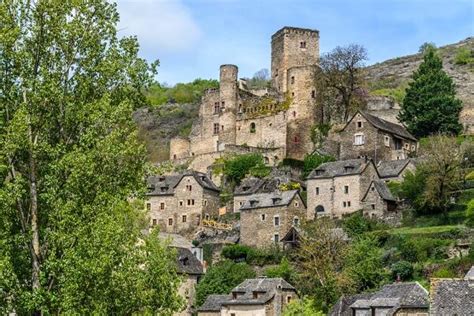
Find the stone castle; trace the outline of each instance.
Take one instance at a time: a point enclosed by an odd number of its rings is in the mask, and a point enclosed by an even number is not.
[[[247,89],[245,81],[238,79],[238,68],[234,65],[221,65],[220,70],[220,88],[207,90],[203,97],[199,112],[199,119],[193,125],[189,138],[177,137],[170,141],[170,159],[176,163],[189,162],[189,168],[203,172],[218,158],[227,153],[237,153],[258,152],[263,154],[265,161],[268,165],[275,165],[285,157],[300,159],[313,150],[313,144],[311,140],[311,128],[318,120],[313,80],[319,60],[319,32],[315,30],[291,27],[285,27],[273,34],[271,41],[271,87],[263,91]]]

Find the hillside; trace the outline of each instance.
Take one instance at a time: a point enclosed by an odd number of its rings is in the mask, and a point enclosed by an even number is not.
[[[443,60],[443,68],[451,78],[452,77],[456,85],[458,96],[463,102],[464,108],[461,114],[461,121],[464,126],[468,128],[465,130],[470,134],[474,134],[474,64],[468,64],[462,65],[454,63],[457,54],[461,48],[466,48],[474,52],[474,38],[471,37],[456,43],[444,46],[439,48],[439,52]],[[367,67],[367,78],[372,92],[376,94],[397,95],[405,88],[412,74],[418,67],[422,60],[422,54],[416,54],[392,59]]]

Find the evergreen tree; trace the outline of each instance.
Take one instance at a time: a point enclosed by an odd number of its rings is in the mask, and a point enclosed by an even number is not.
[[[422,137],[433,134],[440,133],[457,134],[462,130],[462,126],[459,122],[459,114],[462,108],[462,102],[455,97],[455,88],[452,79],[442,70],[442,61],[432,46],[425,50],[424,60],[419,67],[413,74],[413,81],[410,83],[405,96],[399,116],[400,121],[404,122],[411,133],[417,137]]]

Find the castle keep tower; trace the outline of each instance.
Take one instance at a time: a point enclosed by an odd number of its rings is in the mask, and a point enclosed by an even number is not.
[[[291,27],[284,27],[272,35],[271,46],[271,71],[272,85],[278,92],[283,93],[287,92],[288,76],[288,70],[294,67],[309,66],[317,65],[319,61],[319,31],[315,30]]]
[[[238,73],[238,67],[234,65],[221,65],[220,70],[220,86],[219,101],[220,111],[219,120],[220,128],[218,144],[218,150],[223,150],[226,143],[227,144],[236,144],[236,119],[238,92],[238,85],[237,81]]]

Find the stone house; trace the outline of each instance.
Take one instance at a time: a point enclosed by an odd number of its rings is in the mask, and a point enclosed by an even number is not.
[[[273,34],[271,41],[271,76],[272,86],[265,93],[248,89],[245,84],[238,80],[238,69],[236,65],[220,65],[220,88],[206,91],[201,102],[198,119],[193,125],[189,137],[173,138],[170,143],[170,160],[180,164],[183,160],[189,161],[192,169],[205,172],[215,159],[230,151],[235,151],[240,147],[250,150],[259,148],[269,165],[276,165],[287,156],[300,159],[307,153],[312,151],[311,128],[318,119],[315,114],[316,93],[312,84],[319,60],[319,31],[292,27],[285,27]]]
[[[415,159],[411,158],[409,159],[394,160],[384,161],[380,161],[377,165],[377,169],[379,173],[381,179],[387,182],[392,181],[402,182],[406,173],[410,171],[410,172],[414,172],[416,169]]]
[[[351,297],[342,297],[331,310],[329,314],[331,316],[410,316],[428,316],[429,304],[429,298],[428,291],[421,286],[418,282],[409,282],[405,283],[397,283],[386,285],[378,291],[374,293],[361,294]]]
[[[202,306],[198,310],[198,316],[280,316],[285,306],[293,300],[298,299],[298,295],[296,289],[282,278],[264,278],[248,279],[246,280],[233,289],[229,295],[210,295]]]
[[[376,164],[381,161],[406,159],[417,152],[417,139],[407,131],[404,126],[390,122],[363,111],[357,111],[339,133],[340,141],[340,159],[351,159],[363,157],[368,157],[374,160]]]
[[[269,193],[258,193],[250,195],[240,209],[240,243],[245,245],[257,247],[266,247],[275,244],[280,245],[282,237],[289,231],[292,226],[298,226],[306,213],[306,206],[298,190],[290,190],[288,191],[276,191]]]
[[[180,312],[174,314],[174,316],[191,316],[195,310],[194,306],[195,296],[195,289],[198,282],[200,278],[204,273],[202,264],[190,250],[187,248],[176,247],[177,254],[177,258],[176,263],[178,273],[183,279],[178,290],[179,295],[181,295],[185,300],[186,305],[184,310]]]
[[[358,210],[362,209],[361,201],[372,181],[379,179],[377,170],[372,160],[368,159],[351,159],[346,160],[324,163],[310,173],[307,179],[307,205],[308,203],[307,216],[308,219],[313,219],[317,216],[329,215],[330,216],[340,218],[345,214],[353,213]]]
[[[430,294],[430,315],[437,316],[466,316],[474,314],[474,265],[463,279],[438,279],[440,278],[431,279]]]
[[[397,201],[390,191],[386,183],[382,180],[373,180],[369,186],[367,191],[361,200],[363,208],[363,213],[365,217],[379,219],[391,225],[397,225],[400,223],[402,215],[400,210],[397,209]]]
[[[152,176],[148,178],[148,188],[147,199],[145,207],[149,214],[151,226],[159,225],[161,232],[176,233],[182,233],[191,232],[197,228],[200,224],[202,219],[214,217],[218,215],[218,210],[220,203],[219,190],[206,174],[193,171],[187,171],[180,174],[165,176]]]

